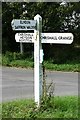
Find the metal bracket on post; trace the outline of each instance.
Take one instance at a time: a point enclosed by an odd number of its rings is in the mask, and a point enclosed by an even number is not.
[[[35,39],[34,46],[34,91],[35,101],[38,107],[40,106],[40,102],[42,94],[42,82],[43,78],[42,63],[40,61],[41,57],[40,59],[40,51],[42,48],[41,40],[42,26],[42,17],[41,16],[37,14],[34,18],[35,21],[36,19],[37,23],[36,30],[34,30],[34,35]]]

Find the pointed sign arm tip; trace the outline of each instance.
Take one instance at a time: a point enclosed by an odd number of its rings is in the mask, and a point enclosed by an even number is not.
[[[42,18],[38,13],[34,18]]]

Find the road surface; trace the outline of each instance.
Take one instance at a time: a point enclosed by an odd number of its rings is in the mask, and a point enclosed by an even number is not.
[[[30,98],[34,98],[34,71],[31,69],[14,68],[4,67],[2,67],[2,101],[7,101],[17,99],[28,98],[26,99]],[[47,84],[50,84],[52,80],[55,86],[54,93],[55,96],[72,95],[78,95],[78,73],[76,72],[60,72],[46,71],[46,76],[47,74],[46,80]],[[1,74],[0,76],[0,82],[1,80]],[[1,72],[1,68],[0,70]]]

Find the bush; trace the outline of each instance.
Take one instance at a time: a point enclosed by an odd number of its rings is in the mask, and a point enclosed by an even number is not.
[[[30,65],[31,68],[33,66],[31,62],[31,65],[30,62],[26,62],[29,61],[33,61],[33,57],[31,57],[28,53],[24,53],[24,54],[14,52],[12,53],[8,51],[6,53],[2,55],[2,64],[8,66],[15,66],[19,67],[19,65],[22,67],[26,67],[28,65],[29,66]],[[29,63],[29,65],[27,64]],[[21,60],[21,61],[20,62],[20,60]]]

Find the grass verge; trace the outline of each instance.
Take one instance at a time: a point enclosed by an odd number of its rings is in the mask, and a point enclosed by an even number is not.
[[[45,61],[44,64],[46,69],[60,71],[69,71],[80,72],[80,66],[79,68],[80,64],[79,63],[75,63],[74,65],[74,63],[70,63],[60,64],[55,64],[49,61]]]
[[[5,118],[78,118],[78,97],[76,96],[66,96],[64,97],[51,97],[50,101],[48,102],[50,103],[46,103],[45,107],[42,106],[41,108],[37,109],[33,101],[34,100],[25,100],[27,99],[13,101],[11,102],[7,102],[2,104],[2,117]]]
[[[74,64],[72,63],[60,64],[56,64],[52,63],[49,61],[45,61],[44,64],[46,69],[50,70],[59,71],[69,71],[80,72],[80,66],[79,68],[80,64],[78,63]],[[28,59],[24,60],[14,60],[10,62],[5,61],[1,64],[4,66],[16,67],[29,68],[33,68],[34,66],[34,62],[32,60]]]
[[[2,55],[2,65],[5,66],[16,67],[29,68],[33,68],[34,66],[34,62],[33,58],[29,56],[28,58],[28,55],[25,55],[23,53],[23,55],[19,53],[12,53],[8,52],[4,55]],[[69,71],[80,72],[80,66],[79,68],[80,64],[80,60],[77,59],[76,61],[76,59],[72,61],[67,60],[64,64],[64,62],[59,63],[59,60],[58,62],[54,62],[54,60],[48,60],[46,61],[45,59],[44,64],[46,69],[57,71]],[[1,55],[0,57],[0,65],[1,63]],[[27,56],[27,58],[25,57]]]
[[[2,55],[0,53],[0,66],[2,63]]]

